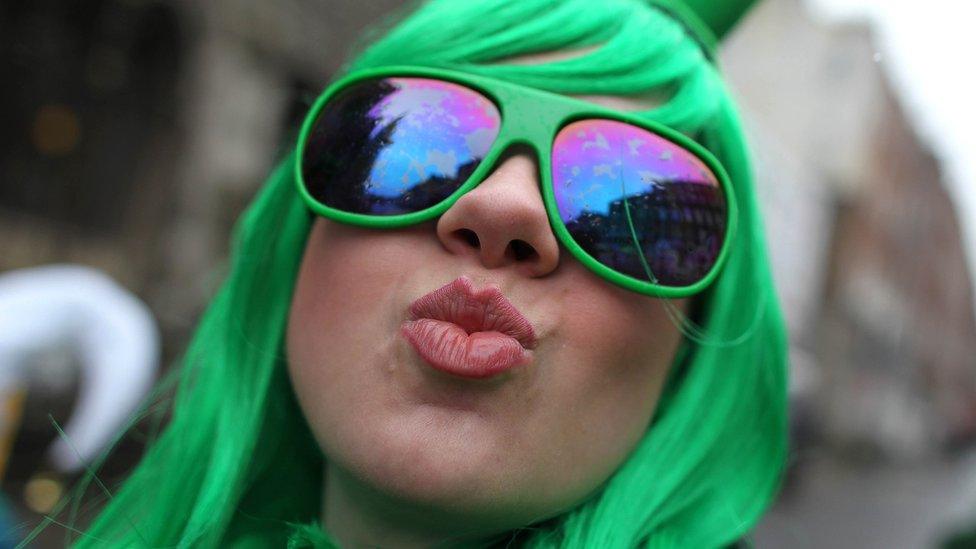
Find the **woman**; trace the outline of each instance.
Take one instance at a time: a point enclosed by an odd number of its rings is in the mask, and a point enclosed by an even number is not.
[[[348,546],[515,545],[574,547],[710,547],[731,544],[749,531],[774,496],[785,454],[785,366],[783,330],[773,290],[738,117],[712,62],[709,36],[682,6],[632,0],[440,1],[426,3],[361,52],[311,112],[296,153],[283,161],[236,227],[232,271],[200,324],[182,369],[171,422],[78,545],[280,546],[285,543]],[[641,170],[644,162],[683,162],[687,173]]]

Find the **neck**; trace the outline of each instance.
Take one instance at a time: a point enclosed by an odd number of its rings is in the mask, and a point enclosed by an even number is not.
[[[465,522],[439,515],[435,510],[422,508],[378,492],[331,463],[327,463],[325,472],[322,523],[325,528],[343,548],[367,547],[389,549],[408,549],[432,547],[449,542],[459,542],[479,538],[469,529],[458,526]]]

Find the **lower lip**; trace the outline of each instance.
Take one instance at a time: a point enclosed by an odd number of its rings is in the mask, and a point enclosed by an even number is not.
[[[515,339],[505,334],[493,331],[468,334],[459,326],[450,322],[431,319],[420,319],[405,322],[402,327],[402,334],[424,360],[436,369],[448,373],[467,378],[487,378],[497,375],[528,362],[531,357],[531,352],[527,350]]]

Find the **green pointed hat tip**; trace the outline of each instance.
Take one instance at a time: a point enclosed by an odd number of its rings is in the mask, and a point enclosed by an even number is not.
[[[755,2],[755,0],[682,0],[710,29],[714,35],[720,42]]]
[[[651,4],[672,14],[699,40],[709,59],[714,60],[719,43],[755,2],[755,0],[649,0]]]

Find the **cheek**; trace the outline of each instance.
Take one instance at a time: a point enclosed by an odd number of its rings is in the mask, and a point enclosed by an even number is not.
[[[300,280],[296,290],[318,298],[331,300],[334,309],[347,313],[363,308],[362,306],[387,294],[386,290],[390,285],[403,278],[403,273],[409,270],[415,254],[406,251],[415,249],[414,238],[419,231],[397,231],[395,239],[388,231],[370,231],[333,223],[320,219],[313,227],[305,252]]]
[[[565,314],[560,320],[559,339],[568,343],[557,351],[554,363],[564,365],[552,391],[562,397],[557,409],[565,411],[561,423],[576,436],[565,438],[577,446],[569,450],[581,459],[575,461],[582,474],[584,469],[609,474],[626,458],[643,435],[654,411],[680,339],[680,333],[670,321],[661,301],[610,288],[605,283],[586,274],[578,279],[562,296]],[[686,307],[684,301],[674,301],[673,305],[681,311]]]
[[[330,370],[321,367],[323,358],[350,349],[351,345],[339,345],[339,341],[362,338],[377,328],[375,317],[369,314],[369,308],[355,306],[364,303],[375,303],[383,297],[376,290],[379,279],[385,279],[389,275],[360,254],[355,254],[349,240],[328,238],[317,224],[311,234],[300,270],[291,307],[288,331],[288,348],[294,373],[298,377],[316,376],[320,378],[329,374]],[[315,383],[324,383],[324,379],[315,379]]]
[[[578,342],[577,348],[589,358],[588,363],[603,365],[610,379],[644,380],[643,386],[662,375],[662,371],[669,366],[680,338],[679,332],[669,317],[666,307],[671,307],[681,315],[687,308],[686,300],[671,300],[669,304],[663,300],[642,296],[612,286],[588,273],[580,273],[571,287],[562,293],[566,313],[561,319],[561,328],[566,338]]]
[[[365,232],[319,220],[310,234],[291,305],[287,335],[288,368],[296,394],[311,427],[323,448],[327,450],[327,434],[345,430],[355,421],[347,411],[355,409],[354,398],[376,398],[377,371],[356,366],[377,363],[380,356],[392,346],[399,320],[393,315],[384,313],[395,310],[391,289],[410,269],[410,257],[402,251],[411,248],[398,239],[390,239],[389,234]]]
[[[319,218],[310,234],[296,286],[290,315],[289,346],[299,353],[305,348],[325,345],[329,341],[342,342],[311,356],[326,356],[321,352],[337,353],[354,347],[379,334],[376,330],[384,328],[392,329],[400,320],[381,313],[395,309],[392,289],[401,286],[404,280],[420,266],[419,259],[425,256],[417,250],[428,244],[430,227],[420,226],[412,230],[398,230],[395,235],[388,231],[370,231],[333,223]]]

